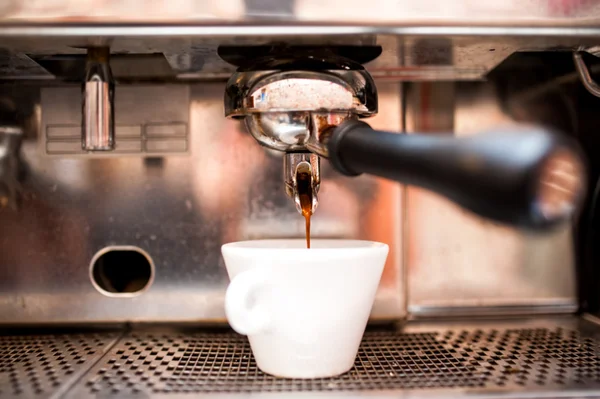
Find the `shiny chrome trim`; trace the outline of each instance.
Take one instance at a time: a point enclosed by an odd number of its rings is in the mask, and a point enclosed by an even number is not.
[[[267,25],[207,25],[203,26],[146,24],[142,25],[105,25],[92,23],[88,25],[49,24],[6,24],[0,25],[0,37],[41,37],[45,36],[54,37],[116,37],[120,36],[137,37],[178,37],[196,36],[219,37],[254,36],[271,36],[275,37],[300,35],[307,36],[338,35],[367,35],[378,34],[428,36],[505,36],[588,37],[600,36],[600,27],[547,26],[543,27],[509,26],[400,26],[385,25],[377,26],[343,25],[334,26],[322,25],[307,25],[297,24],[281,26]]]
[[[597,325],[600,326],[600,318],[599,316],[588,313],[584,313],[586,314],[582,314],[581,317],[582,319]]]
[[[11,126],[0,126],[0,133],[7,134],[23,135],[23,130],[21,127]]]
[[[516,305],[494,306],[435,306],[409,305],[408,310],[411,319],[418,319],[436,317],[467,317],[490,316],[538,315],[543,314],[574,314],[578,309],[578,304],[574,301],[564,300],[566,301],[549,301],[546,303],[542,303],[535,305]]]

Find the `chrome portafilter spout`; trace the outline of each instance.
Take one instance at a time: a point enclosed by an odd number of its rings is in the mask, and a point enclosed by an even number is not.
[[[318,155],[308,152],[289,152],[284,154],[284,177],[286,194],[293,199],[299,213],[304,214],[313,214],[318,206],[318,193],[320,186],[320,160]]]

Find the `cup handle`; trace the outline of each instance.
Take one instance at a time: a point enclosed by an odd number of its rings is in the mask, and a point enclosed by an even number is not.
[[[249,335],[259,333],[267,330],[270,323],[270,317],[267,310],[263,306],[252,303],[252,297],[257,295],[267,282],[267,277],[264,272],[258,269],[253,269],[239,274],[232,279],[227,289],[225,299],[225,312],[230,325],[238,333],[244,335]]]

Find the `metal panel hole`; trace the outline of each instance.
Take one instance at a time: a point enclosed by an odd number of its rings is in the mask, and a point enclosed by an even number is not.
[[[137,295],[148,289],[152,282],[154,275],[154,265],[149,255],[139,248],[133,247],[107,247],[96,254],[92,260],[90,267],[90,277],[95,288],[103,294],[111,296],[128,296]]]

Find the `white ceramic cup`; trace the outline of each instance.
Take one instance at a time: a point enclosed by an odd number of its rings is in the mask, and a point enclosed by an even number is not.
[[[296,378],[313,378],[335,376],[348,371],[353,365],[370,313],[388,252],[388,246],[382,243],[353,240],[324,240],[316,239],[311,241],[311,248],[307,250],[305,240],[265,240],[238,242],[223,245],[222,252],[231,282],[227,290],[225,301],[226,314],[231,327],[240,334],[247,335],[258,366],[262,371],[279,377]]]

